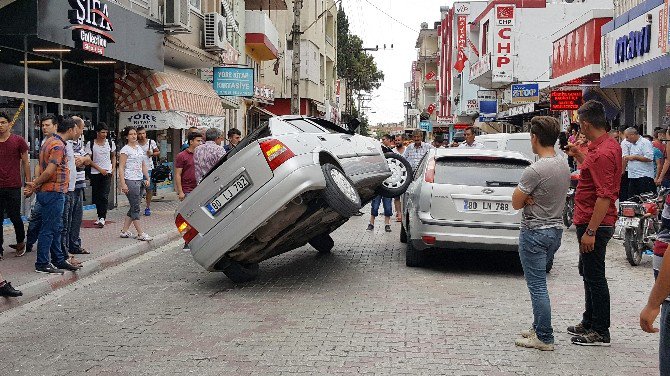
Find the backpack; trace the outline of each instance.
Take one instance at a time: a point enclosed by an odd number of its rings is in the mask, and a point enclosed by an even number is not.
[[[165,164],[161,164],[156,166],[153,168],[151,178],[155,183],[163,182],[169,179],[171,175],[171,167]]]

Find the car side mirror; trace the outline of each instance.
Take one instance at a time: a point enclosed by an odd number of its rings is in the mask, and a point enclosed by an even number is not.
[[[361,122],[356,118],[352,118],[352,119],[348,121],[347,126],[348,130],[352,133],[355,133],[358,129],[360,126]]]

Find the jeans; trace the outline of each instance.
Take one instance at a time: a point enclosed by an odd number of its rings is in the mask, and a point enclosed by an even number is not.
[[[112,174],[104,176],[101,174],[90,174],[90,180],[92,191],[91,193],[92,197],[92,204],[96,205],[97,217],[100,218],[106,218],[108,208]]]
[[[6,212],[8,217],[12,223],[15,231],[16,240],[17,244],[25,241],[25,231],[23,222],[21,216],[21,194],[22,196],[21,188],[0,188],[0,218],[4,219],[4,213]],[[2,246],[4,241],[2,233],[0,231],[0,255],[2,251]]]
[[[79,251],[81,247],[80,230],[83,215],[82,202],[82,193],[83,189],[74,189],[76,191],[68,192],[66,196],[66,200],[63,213],[63,228],[61,232],[61,247],[63,254],[67,257],[69,252],[73,251],[75,252]]]
[[[614,232],[613,227],[599,227],[596,232],[594,250],[589,253],[580,253],[578,266],[579,272],[583,279],[585,294],[585,310],[583,314],[582,324],[585,328],[594,330],[603,336],[609,338],[610,316],[610,295],[608,285],[605,274],[605,263],[606,247]],[[576,225],[577,237],[579,243],[584,234],[588,225]]]
[[[553,228],[532,230],[521,228],[519,243],[519,254],[531,299],[534,317],[533,326],[538,338],[545,343],[554,343],[553,329],[551,323],[551,306],[547,288],[546,273],[547,263],[553,261],[553,256],[560,246],[563,229],[559,228]]]
[[[670,376],[670,301],[664,301],[662,305],[660,319],[659,318],[660,326],[660,337],[659,352],[660,372],[660,376]]]
[[[638,178],[628,178],[628,196],[631,197],[644,193],[650,192],[655,194],[657,192],[657,188],[655,184],[654,179],[649,177],[642,177]]]
[[[50,219],[42,221],[42,223],[38,238],[37,256],[37,260],[35,264],[36,268],[48,266],[50,262],[50,251],[53,251],[52,262],[57,266],[66,260],[61,248],[61,233],[63,224],[62,221],[65,199],[66,194],[58,192],[37,192],[37,200],[41,208],[42,217]]]
[[[371,216],[377,217],[379,212],[380,204],[383,203],[384,213],[384,217],[392,217],[393,211],[392,198],[388,198],[378,195],[373,198],[372,203]]]

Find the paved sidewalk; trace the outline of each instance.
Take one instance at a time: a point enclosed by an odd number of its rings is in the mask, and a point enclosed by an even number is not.
[[[62,276],[39,274],[34,271],[34,264],[36,257],[35,248],[32,253],[27,253],[22,257],[15,257],[14,250],[7,246],[15,242],[14,230],[11,225],[3,227],[4,243],[4,260],[0,260],[0,272],[6,280],[10,281],[12,285],[24,293],[23,297],[16,299],[0,299],[0,312],[21,304],[34,300],[47,293],[111,266],[116,265],[133,257],[157,248],[179,237],[174,224],[174,211],[177,205],[176,194],[165,194],[164,200],[152,202],[152,213],[150,217],[142,216],[141,221],[144,231],[155,239],[150,242],[144,242],[134,239],[123,239],[119,236],[127,210],[127,206],[120,206],[116,209],[109,211],[107,220],[115,222],[106,225],[103,229],[95,228],[81,228],[82,246],[92,254],[74,256],[82,262],[84,267],[75,273],[67,272]],[[96,214],[95,210],[84,211],[84,220],[95,220]]]

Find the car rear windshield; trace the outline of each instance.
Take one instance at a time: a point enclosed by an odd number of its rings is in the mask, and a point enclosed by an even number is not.
[[[466,158],[441,158],[436,161],[434,182],[438,184],[451,184],[458,185],[512,187],[517,185],[524,170],[530,163],[522,160],[481,157],[468,157]]]

